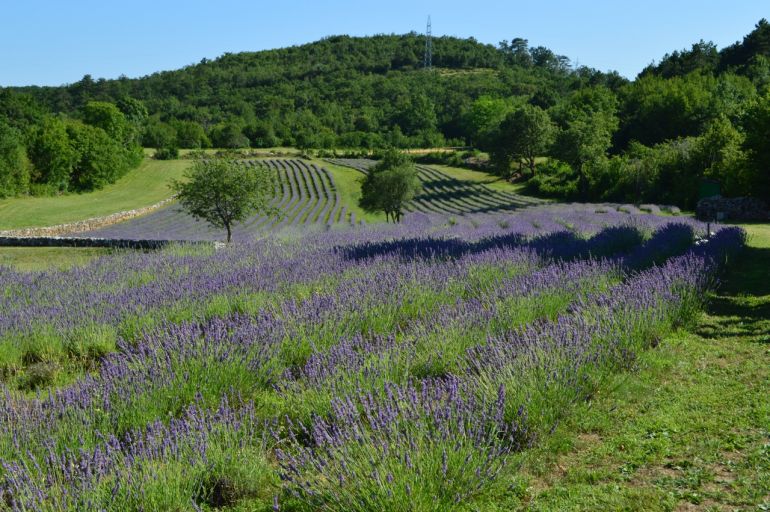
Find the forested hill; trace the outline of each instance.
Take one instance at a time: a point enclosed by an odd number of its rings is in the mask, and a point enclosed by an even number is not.
[[[692,45],[690,50],[675,51],[664,56],[658,64],[650,65],[642,71],[641,76],[655,75],[667,78],[686,75],[693,72],[712,73],[734,72],[755,79],[759,79],[767,83],[770,79],[770,24],[767,20],[763,19],[758,22],[753,31],[734,44],[719,50],[713,42],[700,41]]]
[[[614,73],[605,74],[585,67],[574,71],[568,60],[543,47],[529,48],[526,40],[518,39],[495,46],[480,43],[475,40],[446,37],[433,38],[433,72],[423,70],[424,36],[413,33],[405,35],[380,35],[369,37],[335,36],[301,46],[249,53],[228,54],[174,71],[162,72],[138,79],[94,80],[88,75],[76,83],[61,87],[21,87],[54,112],[75,113],[91,100],[116,101],[126,96],[142,100],[152,117],[145,144],[152,146],[162,145],[162,139],[174,134],[182,147],[210,144],[220,147],[292,145],[303,147],[348,146],[434,146],[449,142],[463,145],[472,142],[474,129],[465,122],[474,101],[480,97],[531,99],[547,109],[568,92],[586,85],[606,84],[614,89],[626,81]]]
[[[113,181],[137,162],[138,146],[161,148],[156,157],[173,157],[180,148],[222,148],[296,146],[304,149],[469,146],[489,152],[491,169],[507,177],[527,179],[533,192],[569,199],[667,203],[693,209],[698,198],[698,182],[704,178],[720,181],[725,196],[751,195],[770,201],[770,24],[762,19],[744,39],[719,51],[713,43],[697,42],[691,49],[669,54],[631,82],[615,73],[573,66],[567,58],[518,38],[492,46],[470,39],[434,38],[432,69],[423,66],[424,36],[416,34],[363,37],[334,36],[302,46],[251,53],[226,54],[217,59],[136,79],[94,80],[89,76],[63,87],[32,87],[0,90],[0,196],[93,189]]]

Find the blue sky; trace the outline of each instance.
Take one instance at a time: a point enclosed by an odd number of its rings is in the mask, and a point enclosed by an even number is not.
[[[428,14],[432,16],[434,34],[473,37],[482,42],[497,44],[501,39],[527,38],[532,46],[543,45],[582,64],[603,70],[614,70],[633,78],[645,65],[676,49],[686,48],[701,39],[714,41],[720,48],[741,39],[761,17],[770,17],[770,4],[765,0],[723,0],[569,1],[563,0],[449,1],[389,0],[374,2],[340,0],[320,1],[164,1],[10,0],[4,3],[0,17],[0,86],[21,85],[55,85],[74,82],[89,73],[95,78],[138,77],[157,71],[174,69],[228,52],[254,51],[305,43],[333,34],[367,35],[385,33],[423,32]]]

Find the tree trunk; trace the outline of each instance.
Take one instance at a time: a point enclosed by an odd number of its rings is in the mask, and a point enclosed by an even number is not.
[[[225,225],[227,232],[227,243],[229,244],[231,241],[231,228],[230,223],[226,223]]]

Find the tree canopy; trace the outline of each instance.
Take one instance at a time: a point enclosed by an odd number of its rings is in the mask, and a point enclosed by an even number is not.
[[[209,158],[203,157],[194,161],[193,165],[185,172],[183,180],[173,182],[172,187],[176,192],[183,208],[194,217],[205,221],[215,227],[226,230],[228,244],[231,240],[233,225],[256,213],[270,216],[279,214],[276,209],[269,205],[275,191],[275,172],[262,165],[248,165],[244,162],[228,158]]]
[[[387,152],[379,163],[369,170],[366,176],[361,183],[362,195],[359,204],[366,212],[384,212],[387,219],[400,223],[405,205],[419,192],[421,185],[414,162],[405,154],[392,150]]]
[[[767,140],[762,113],[770,87],[770,24],[762,19],[741,41],[722,49],[705,40],[668,54],[630,81],[614,73],[573,65],[568,59],[518,36],[494,46],[452,37],[433,38],[433,70],[421,68],[424,37],[415,33],[366,37],[332,36],[310,44],[260,52],[229,54],[180,69],[134,79],[103,80],[89,76],[63,87],[31,87],[0,90],[0,120],[15,132],[5,137],[24,150],[29,176],[1,193],[53,193],[94,189],[119,177],[142,157],[138,142],[174,154],[176,148],[296,146],[303,149],[471,146],[491,153],[500,173],[509,175],[513,164],[525,162],[533,176],[537,157],[548,157],[530,182],[534,190],[563,197],[578,195],[584,199],[669,201],[691,207],[698,179],[719,178],[728,192],[770,197],[765,184]]]

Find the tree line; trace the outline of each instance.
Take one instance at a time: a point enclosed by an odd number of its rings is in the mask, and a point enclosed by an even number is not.
[[[470,39],[434,38],[433,70],[422,69],[423,36],[415,34],[362,37],[336,36],[301,46],[251,53],[228,54],[180,69],[136,79],[95,80],[89,76],[63,87],[28,87],[2,91],[43,112],[49,124],[64,123],[69,139],[76,126],[93,126],[86,114],[89,105],[113,104],[132,128],[133,142],[165,150],[160,154],[173,157],[177,148],[295,146],[301,148],[387,148],[473,146],[489,153],[494,171],[528,180],[536,192],[566,198],[639,202],[670,202],[690,209],[697,198],[697,181],[703,178],[719,179],[726,194],[770,197],[767,171],[770,161],[770,25],[763,19],[744,39],[720,51],[711,43],[697,42],[692,49],[674,52],[646,68],[634,81],[573,63],[545,47],[530,47],[528,41],[517,37],[493,47]],[[36,136],[7,122],[16,133],[4,139],[24,139],[33,168],[31,184],[57,182],[43,177],[44,161],[32,147]],[[91,186],[76,173],[66,173],[68,190]],[[130,147],[118,134],[98,126],[115,142]],[[4,151],[10,158],[21,159],[21,152]]]
[[[48,112],[31,97],[0,89],[0,198],[25,194],[49,195],[71,191],[78,192],[94,190],[113,182],[142,161],[143,153],[140,141],[147,114],[141,103],[127,98],[115,104],[101,101],[88,101],[76,115],[56,114]]]

